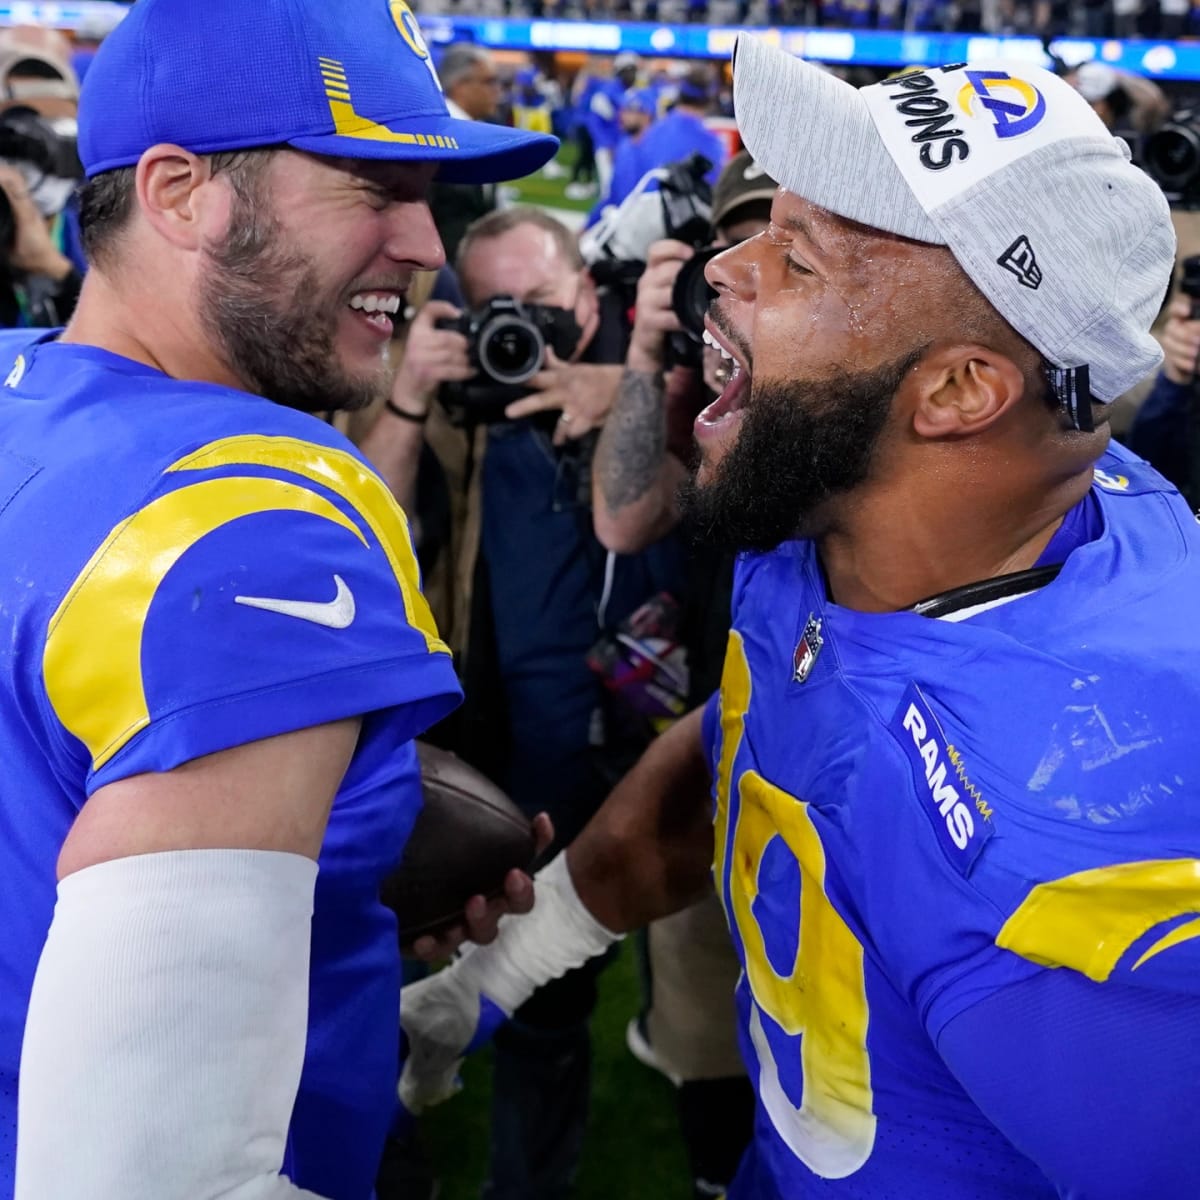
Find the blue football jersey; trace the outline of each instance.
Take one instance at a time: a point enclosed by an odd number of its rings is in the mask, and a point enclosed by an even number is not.
[[[651,169],[669,166],[687,160],[694,152],[703,155],[712,165],[705,177],[711,185],[715,183],[728,156],[726,147],[719,136],[708,127],[701,118],[691,113],[675,110],[652,124],[635,144],[635,158],[638,178]]]
[[[399,959],[394,918],[378,901],[379,882],[395,865],[421,803],[413,738],[459,702],[459,685],[422,595],[406,520],[382,480],[339,434],[319,419],[219,386],[181,381],[103,350],[25,335],[0,338],[0,548],[4,629],[0,686],[0,905],[6,930],[0,946],[0,1195],[11,1195],[19,1056],[30,987],[54,908],[56,859],[72,823],[92,791],[125,777],[164,770],[235,745],[357,715],[364,719],[360,743],[332,809],[316,887],[307,1054],[284,1170],[301,1186],[336,1200],[366,1200],[393,1110],[398,1048]]]
[[[1039,980],[1077,983],[1087,1003],[1071,1021],[1095,1021],[1098,1046],[1118,1027],[1137,1051],[1138,1024],[1121,1025],[1122,1006],[1143,995],[1182,1005],[1191,1042],[1200,1012],[1200,532],[1179,495],[1146,465],[1115,448],[1098,465],[1091,494],[1102,518],[1100,534],[1070,552],[1056,580],[1030,594],[933,619],[910,612],[866,615],[829,601],[813,543],[795,542],[739,562],[730,639],[721,691],[705,715],[715,781],[715,875],[744,971],[737,994],[744,1054],[759,1097],[755,1140],[730,1200],[813,1197],[1011,1200],[1062,1196],[1185,1196],[1200,1190],[1200,1153],[1192,1137],[1153,1151],[1164,1186],[1083,1187],[1048,1159],[1084,1163],[1126,1136],[1125,1158],[1137,1164],[1138,1140],[1104,1118],[1107,1100],[1044,1161],[1033,1148],[1038,1131],[1022,1129],[1022,1106],[1086,1112],[1075,1063],[1049,1061],[1038,1085],[972,1086],[1005,1076],[1003,1059],[1017,1044],[1001,1022],[954,1041],[953,1071],[945,1055],[951,1032]],[[1194,1048],[1167,1058],[1153,1102],[1163,1130],[1196,1101]],[[1102,1079],[1099,1095],[1137,1094],[1142,1082],[1135,1075]]]

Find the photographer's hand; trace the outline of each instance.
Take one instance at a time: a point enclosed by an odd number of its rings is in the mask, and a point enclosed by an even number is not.
[[[506,407],[505,414],[512,420],[551,410],[562,410],[553,438],[555,446],[578,438],[603,425],[615,402],[622,373],[622,366],[562,362],[549,347],[546,353],[546,367],[529,381],[529,386],[537,392]]]
[[[1168,309],[1169,317],[1162,334],[1162,343],[1165,356],[1163,370],[1168,379],[1179,385],[1188,385],[1196,380],[1197,366],[1200,361],[1200,319],[1193,319],[1191,315],[1191,300],[1185,296],[1180,296],[1172,300]]]
[[[376,421],[359,441],[359,448],[384,478],[400,506],[409,514],[416,539],[420,541],[420,528],[415,506],[417,477],[425,435],[425,423],[440,383],[470,379],[475,373],[469,362],[466,337],[454,331],[434,328],[438,319],[458,317],[458,309],[446,302],[430,300],[421,308],[409,328],[387,406],[379,413]]]
[[[0,164],[0,185],[7,196],[14,214],[15,228],[14,242],[8,256],[11,267],[27,275],[42,275],[56,281],[64,279],[74,270],[71,261],[56,248],[45,219],[34,204],[23,176],[13,167]]]
[[[470,363],[466,336],[454,330],[436,328],[435,323],[442,319],[455,319],[461,314],[454,305],[444,301],[430,300],[418,312],[409,330],[392,393],[392,402],[417,416],[427,412],[440,385],[449,382],[463,382],[474,377],[475,370]]]
[[[626,363],[632,370],[653,372],[662,370],[666,335],[682,330],[673,308],[672,295],[675,282],[682,265],[696,253],[692,247],[677,241],[666,239],[654,243],[649,249],[646,269],[638,282],[634,328]]]

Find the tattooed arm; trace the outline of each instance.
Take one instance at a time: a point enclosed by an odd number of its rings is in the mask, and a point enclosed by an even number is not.
[[[606,548],[619,553],[634,553],[667,533],[677,523],[676,492],[687,471],[668,443],[668,397],[663,374],[663,351],[666,335],[681,328],[671,306],[671,292],[681,264],[693,254],[691,248],[679,242],[661,241],[651,247],[645,272],[639,281],[635,325],[617,398],[601,433],[593,464],[593,517],[596,536]]]
[[[634,553],[669,532],[678,519],[675,495],[686,473],[683,463],[668,450],[663,371],[640,369],[627,365],[622,377],[618,397],[601,434],[593,465],[593,517],[596,536],[608,549],[621,553]]]

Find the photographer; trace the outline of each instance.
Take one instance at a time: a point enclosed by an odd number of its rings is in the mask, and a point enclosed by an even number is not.
[[[474,378],[441,394],[481,447],[478,557],[474,568],[468,650],[463,667],[466,701],[460,735],[461,753],[495,778],[524,810],[549,810],[562,844],[576,834],[643,746],[610,721],[604,686],[585,661],[592,646],[644,601],[663,590],[679,595],[683,571],[682,553],[672,540],[631,556],[608,554],[591,531],[590,474],[593,443],[615,400],[628,340],[623,298],[596,286],[581,258],[574,234],[542,210],[514,208],[487,215],[468,229],[459,250],[458,269],[468,312],[455,317],[447,306],[427,306],[411,332],[400,377],[411,381],[411,395],[397,382],[392,404],[419,414],[438,385]],[[590,1086],[588,1020],[595,1002],[595,966],[572,973],[538,993],[497,1039],[489,1199],[566,1195],[582,1141]],[[481,367],[514,367],[539,337],[547,344],[540,370],[518,386],[500,382]]]
[[[733,996],[738,970],[721,907],[714,893],[691,907],[651,925],[646,932],[649,993],[645,1011],[628,1026],[627,1039],[632,1053],[676,1083],[679,1122],[689,1161],[695,1198],[711,1196],[729,1184],[752,1130],[753,1096],[736,1044]],[[667,371],[669,343],[695,322],[697,304],[685,304],[679,281],[685,266],[693,273],[706,255],[679,241],[663,239],[650,248],[647,268],[639,282],[634,329],[617,404],[598,442],[592,485],[596,534],[608,548],[631,553],[678,524],[677,492],[687,475],[692,420],[728,383],[728,368],[717,351],[704,345],[699,369],[677,365]],[[718,687],[730,622],[733,558],[696,545],[692,549],[681,636],[687,650],[690,679],[689,707],[700,705]],[[729,247],[766,230],[775,184],[744,151],[725,166],[713,194],[711,249]]]
[[[1200,466],[1197,462],[1196,402],[1197,366],[1200,361],[1200,320],[1193,315],[1193,301],[1181,294],[1173,299],[1168,308],[1168,318],[1160,336],[1165,356],[1163,365],[1150,393],[1137,411],[1125,440],[1130,449],[1144,458],[1182,491],[1194,508],[1200,501]]]
[[[71,67],[49,51],[23,43],[11,32],[0,41],[0,241],[0,326],[53,327],[63,324],[74,311],[85,268],[72,196],[81,173],[75,139],[78,85]]]

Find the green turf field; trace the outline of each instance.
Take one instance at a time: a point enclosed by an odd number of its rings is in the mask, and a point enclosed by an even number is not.
[[[573,145],[565,144],[560,150],[555,162],[565,171],[561,178],[546,178],[541,171],[507,186],[516,190],[519,203],[536,205],[556,209],[584,213],[589,212],[596,202],[594,197],[579,201],[568,199],[564,192],[570,177],[570,170],[574,162],[576,150]]]
[[[672,1086],[667,1081],[635,1060],[625,1048],[624,1032],[627,1021],[638,1010],[639,996],[634,949],[628,941],[601,979],[601,998],[593,1023],[594,1070],[592,1114],[576,1192],[577,1200],[688,1200],[691,1194],[684,1154],[677,1130]],[[490,1061],[485,1052],[466,1064],[464,1090],[423,1122],[428,1149],[442,1184],[439,1200],[475,1200],[485,1175],[488,1138]]]

